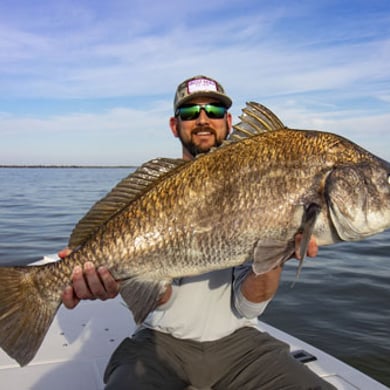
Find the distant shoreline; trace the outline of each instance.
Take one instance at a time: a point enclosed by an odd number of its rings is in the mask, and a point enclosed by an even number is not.
[[[52,168],[56,169],[61,168],[77,168],[96,169],[117,168],[125,168],[129,169],[133,168],[137,168],[137,166],[129,165],[0,165],[0,168]]]

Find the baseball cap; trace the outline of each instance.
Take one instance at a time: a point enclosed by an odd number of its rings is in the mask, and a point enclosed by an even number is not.
[[[198,75],[188,79],[179,84],[177,88],[174,100],[174,112],[176,112],[176,109],[195,97],[203,97],[203,96],[215,98],[225,105],[226,108],[230,108],[232,104],[231,98],[226,95],[224,89],[220,83],[213,79],[202,75]]]

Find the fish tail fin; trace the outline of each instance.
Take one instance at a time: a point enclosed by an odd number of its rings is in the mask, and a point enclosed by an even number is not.
[[[51,292],[50,298],[43,296],[44,287],[43,286],[44,279],[40,267],[30,267],[0,267],[0,346],[7,354],[18,362],[21,366],[25,366],[33,359],[41,344],[52,322],[61,302],[61,292],[55,293]]]

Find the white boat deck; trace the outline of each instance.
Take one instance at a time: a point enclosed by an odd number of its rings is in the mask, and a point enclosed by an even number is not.
[[[130,335],[134,325],[131,314],[119,298],[105,302],[83,302],[75,309],[71,311],[61,307],[38,353],[32,362],[28,366],[21,368],[0,349],[0,378],[1,388],[11,388],[21,390],[50,390],[54,389],[63,390],[75,389],[90,390],[98,390],[104,388],[102,380],[104,370],[107,362],[113,350],[126,336]],[[304,350],[318,359],[307,364],[310,368],[340,389],[384,390],[388,388],[349,366],[317,349],[274,328],[260,322],[259,328],[272,334],[277,337],[291,344],[291,351]]]

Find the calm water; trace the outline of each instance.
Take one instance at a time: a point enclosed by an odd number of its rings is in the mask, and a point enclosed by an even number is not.
[[[300,278],[292,289],[291,285],[295,278],[296,267],[293,261],[286,265],[279,292],[263,316],[264,320],[316,346],[360,369],[390,387],[390,231],[363,242],[340,244],[327,248],[321,248],[319,257],[306,260]],[[116,168],[100,169],[70,169],[0,168],[0,264],[23,264],[40,258],[45,254],[54,253],[65,246],[69,235],[74,225],[93,203],[104,195],[122,178],[129,174],[129,169]]]

